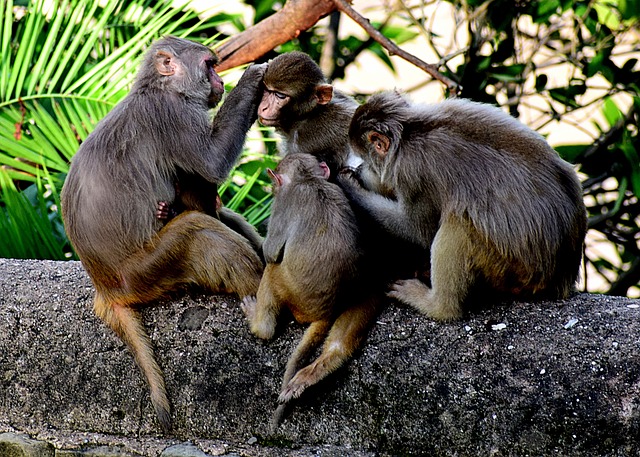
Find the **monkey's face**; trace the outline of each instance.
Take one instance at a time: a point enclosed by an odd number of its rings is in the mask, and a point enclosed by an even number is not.
[[[280,126],[280,119],[286,111],[285,107],[291,100],[291,95],[277,90],[273,87],[265,86],[261,102],[258,108],[258,118],[260,123],[265,126],[271,126],[276,127]]]
[[[217,56],[208,48],[198,43],[174,37],[168,37],[155,43],[150,50],[150,55],[160,83],[165,88],[185,96],[203,100],[210,107],[215,106],[220,100],[224,91],[224,83],[213,67],[219,62]]]
[[[209,82],[211,89],[208,99],[208,106],[213,107],[217,105],[221,99],[224,92],[224,84],[222,79],[216,72],[214,68],[218,61],[212,57],[205,59],[204,63],[207,70],[207,74]]]
[[[264,84],[265,88],[262,99],[258,109],[258,117],[261,125],[287,128],[295,122],[304,119],[316,106],[328,104],[332,98],[333,89],[331,85],[325,83],[324,76],[315,62],[306,54],[295,51],[283,54],[270,61],[264,77]]]

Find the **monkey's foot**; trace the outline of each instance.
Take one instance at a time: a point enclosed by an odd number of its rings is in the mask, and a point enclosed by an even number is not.
[[[289,402],[294,399],[299,398],[306,388],[313,383],[310,383],[308,377],[305,372],[305,369],[298,372],[282,391],[279,396],[278,401],[281,404],[285,404]]]
[[[387,295],[388,296],[411,306],[420,312],[436,320],[453,320],[461,317],[461,310],[459,304],[454,299],[452,303],[447,304],[444,300],[438,300],[435,296],[433,290],[417,279],[412,279],[408,280],[401,280],[394,283]]]
[[[257,298],[254,296],[246,296],[242,298],[240,306],[247,319],[252,323],[256,314],[257,302]]]
[[[174,210],[170,203],[166,201],[159,201],[157,205],[156,214],[156,218],[163,221],[167,221],[173,218],[177,215]]]

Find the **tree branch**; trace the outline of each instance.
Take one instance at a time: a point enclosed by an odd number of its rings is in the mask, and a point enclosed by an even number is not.
[[[216,68],[217,71],[223,71],[255,60],[276,47],[295,38],[302,32],[316,24],[320,19],[334,11],[336,7],[332,0],[287,0],[280,11],[279,11],[222,43],[216,50],[221,62]]]
[[[380,32],[371,25],[370,21],[362,16],[356,11],[351,6],[346,0],[333,0],[337,9],[347,15],[358,24],[376,41],[388,51],[390,55],[396,55],[413,64],[444,84],[445,84],[452,95],[457,95],[461,88],[457,83],[439,72],[437,66],[425,62],[413,55],[403,50],[394,43],[388,39]]]
[[[216,69],[222,71],[253,61],[280,45],[289,41],[314,25],[321,19],[337,9],[348,16],[362,27],[369,35],[392,55],[396,55],[413,64],[444,84],[452,95],[457,95],[461,88],[457,83],[439,72],[436,65],[428,64],[415,56],[403,50],[372,26],[369,21],[353,9],[346,0],[288,0],[279,11],[240,33],[226,40],[216,49],[220,62]]]

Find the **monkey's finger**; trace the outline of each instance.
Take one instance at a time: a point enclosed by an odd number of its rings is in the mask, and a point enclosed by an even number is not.
[[[241,308],[246,317],[250,320],[254,317],[257,304],[257,298],[254,296],[246,296],[242,298],[240,305]]]

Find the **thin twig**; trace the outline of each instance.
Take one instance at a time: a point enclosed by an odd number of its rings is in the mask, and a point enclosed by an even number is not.
[[[461,89],[459,85],[454,81],[440,73],[437,66],[425,62],[413,55],[403,50],[372,26],[369,20],[365,18],[352,8],[348,2],[344,0],[334,0],[337,9],[344,13],[361,26],[369,35],[372,38],[388,51],[390,55],[396,55],[413,64],[444,84],[448,89],[452,96],[457,95]]]

